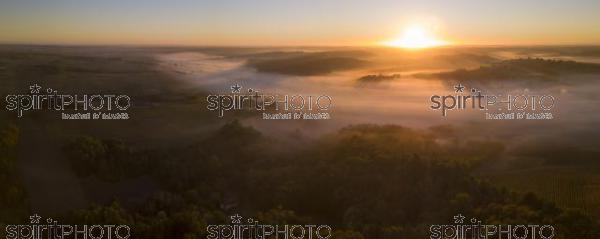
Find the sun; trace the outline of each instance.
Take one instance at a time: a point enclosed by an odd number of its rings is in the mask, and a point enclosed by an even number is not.
[[[387,46],[404,48],[411,49],[419,49],[447,45],[448,42],[438,39],[429,31],[425,28],[419,25],[412,25],[404,30],[404,32],[396,39],[382,43]]]

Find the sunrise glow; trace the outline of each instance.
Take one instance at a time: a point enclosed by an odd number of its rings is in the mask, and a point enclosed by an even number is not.
[[[384,45],[392,47],[397,47],[411,49],[419,49],[447,45],[448,42],[437,38],[426,28],[419,25],[412,25],[404,30],[402,34],[397,38],[391,41],[383,42],[383,46]]]

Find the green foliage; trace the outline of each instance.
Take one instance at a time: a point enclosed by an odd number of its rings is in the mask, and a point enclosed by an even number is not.
[[[10,125],[0,125],[0,209],[0,224],[10,222],[14,222],[22,218],[24,218],[28,211],[27,199],[25,191],[18,176],[15,163],[16,163],[16,149],[19,139],[19,129],[14,125],[8,124]]]
[[[150,152],[137,152],[131,147],[127,146],[124,142],[117,140],[101,140],[87,136],[80,136],[69,142],[63,149],[69,160],[74,170],[81,177],[94,176],[111,181],[114,181],[129,177],[140,175],[142,171],[147,170],[149,162],[148,156]]]
[[[261,222],[266,224],[275,225],[294,224],[309,223],[309,221],[296,215],[295,211],[284,209],[280,206],[269,210],[265,212],[258,212],[256,219]]]
[[[426,238],[429,224],[446,223],[456,214],[472,215],[490,223],[543,223],[555,225],[565,232],[576,232],[583,238],[594,238],[599,223],[584,215],[563,210],[532,194],[521,195],[507,192],[471,176],[473,165],[504,151],[502,144],[485,141],[439,143],[453,136],[450,130],[443,136],[424,131],[389,125],[361,125],[346,127],[296,151],[278,150],[264,135],[233,120],[194,145],[169,150],[148,152],[137,150],[118,142],[85,138],[80,138],[65,149],[82,159],[84,169],[108,164],[114,172],[143,157],[146,163],[142,168],[164,186],[164,192],[157,197],[127,210],[115,205],[81,211],[73,215],[74,220],[104,220],[109,218],[130,223],[138,238],[203,238],[206,225],[227,222],[229,212],[244,212],[264,223],[278,224],[305,223],[331,225],[337,238]],[[94,175],[107,172],[97,170]]]

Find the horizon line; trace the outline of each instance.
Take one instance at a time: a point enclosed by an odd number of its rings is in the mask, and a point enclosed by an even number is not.
[[[409,49],[404,48],[373,44],[363,44],[341,45],[322,44],[298,45],[288,45],[284,44],[278,45],[260,45],[226,44],[222,45],[214,44],[158,44],[136,43],[53,43],[33,43],[11,42],[0,42],[0,46],[29,46],[52,47],[50,46],[59,47],[128,47],[151,48],[157,47],[176,48],[194,47],[199,48],[374,48],[397,49]],[[481,43],[477,44],[452,44],[432,47],[420,49],[420,50],[448,48],[467,47],[600,47],[600,43],[566,43],[544,44],[540,43],[534,44],[498,44],[500,43],[486,44]]]

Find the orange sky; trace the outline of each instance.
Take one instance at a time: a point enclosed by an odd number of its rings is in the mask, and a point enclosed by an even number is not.
[[[52,1],[34,0],[8,0],[0,3],[0,43],[80,44],[140,44],[163,45],[241,45],[372,45],[397,38],[408,26],[421,25],[435,38],[456,44],[600,44],[600,1],[577,0],[573,1],[537,0],[476,1],[472,0],[440,1],[425,0],[417,1],[387,0],[364,1],[314,0],[301,1],[281,0],[226,0],[126,1],[109,0],[105,1],[83,1],[61,0]]]

